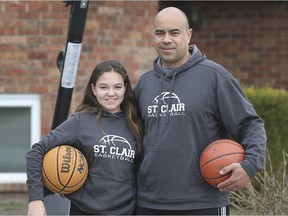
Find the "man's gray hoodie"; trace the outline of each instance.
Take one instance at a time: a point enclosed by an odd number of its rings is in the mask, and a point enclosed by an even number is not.
[[[144,154],[138,173],[138,182],[137,205],[141,207],[164,210],[187,210],[220,207],[229,205],[229,193],[220,191],[207,184],[201,175],[199,167],[199,159],[202,152],[207,145],[216,140],[229,138],[238,141],[245,149],[245,160],[240,164],[251,178],[263,167],[265,159],[266,139],[264,124],[243,92],[237,80],[223,67],[209,60],[194,46],[189,47],[192,56],[188,62],[178,68],[169,69],[169,73],[165,72],[157,58],[154,63],[154,69],[144,74],[140,79],[133,90],[139,104],[141,117],[145,125],[145,131],[143,144]]]

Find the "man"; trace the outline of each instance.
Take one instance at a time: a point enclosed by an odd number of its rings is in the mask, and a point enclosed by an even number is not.
[[[154,62],[154,68],[142,76],[135,87],[134,92],[139,104],[141,117],[145,125],[145,133],[143,142],[144,154],[138,172],[138,193],[136,214],[171,214],[178,215],[182,214],[199,215],[229,215],[229,191],[237,191],[247,186],[251,180],[264,165],[266,145],[266,135],[263,121],[256,113],[253,107],[245,95],[236,79],[223,67],[209,60],[195,45],[188,46],[192,35],[192,30],[189,26],[187,18],[181,10],[169,6],[158,13],[154,21],[154,34],[155,48],[159,56]],[[246,150],[244,162],[234,163],[224,168],[219,174],[232,173],[231,177],[214,188],[206,183],[201,175],[199,167],[199,158],[205,147],[212,142],[219,139],[233,139],[242,145]]]

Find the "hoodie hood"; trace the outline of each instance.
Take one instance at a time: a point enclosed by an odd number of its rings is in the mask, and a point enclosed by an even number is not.
[[[159,77],[163,77],[170,78],[176,77],[180,74],[186,71],[191,67],[196,64],[205,59],[206,59],[206,56],[198,49],[196,45],[193,45],[189,46],[189,53],[191,54],[191,58],[184,64],[182,66],[173,69],[175,70],[168,74],[166,73],[165,72],[161,64],[161,58],[159,57],[156,58],[153,63],[154,71],[155,75]]]
[[[159,95],[161,95],[162,91],[163,83],[163,79],[165,78],[171,79],[170,91],[168,103],[168,110],[170,109],[172,100],[171,98],[174,87],[175,79],[178,75],[183,73],[185,72],[194,65],[206,59],[206,56],[198,49],[196,45],[191,45],[189,48],[189,53],[191,54],[191,58],[184,64],[177,68],[174,68],[174,72],[172,69],[171,73],[166,73],[163,68],[161,64],[161,58],[159,57],[155,59],[153,64],[154,68],[154,72],[156,76],[161,78],[161,82],[159,90]],[[157,123],[157,128],[155,132],[158,136],[159,122],[159,115],[161,103],[161,100],[158,104]],[[169,124],[169,115],[166,115],[166,124]]]

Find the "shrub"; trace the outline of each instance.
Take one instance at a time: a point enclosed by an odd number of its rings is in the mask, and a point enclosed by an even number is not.
[[[282,150],[288,152],[288,97],[288,92],[284,90],[274,89],[270,87],[260,88],[256,88],[252,86],[248,88],[244,88],[245,93],[255,108],[256,111],[260,117],[264,120],[267,137],[267,148],[269,149],[272,165],[276,168],[280,166],[281,162],[281,157],[278,157],[282,154]]]
[[[283,160],[278,170],[274,170],[271,161],[269,152],[267,152],[267,162],[265,168],[262,172],[258,173],[251,184],[245,189],[235,192],[231,192],[231,206],[237,209],[237,214],[252,215],[288,215],[288,181],[286,173],[287,169],[287,164],[288,154],[282,150],[283,156]],[[257,189],[255,186],[253,185],[257,185]],[[256,184],[253,184],[254,181]]]

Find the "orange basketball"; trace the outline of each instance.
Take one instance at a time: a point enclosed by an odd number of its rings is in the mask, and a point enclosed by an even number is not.
[[[66,145],[62,145],[54,148],[45,154],[43,162],[42,174],[44,186],[52,192],[62,194],[69,194],[74,192],[78,190],[84,183],[87,177],[88,171],[88,165],[86,159],[82,153],[77,149],[71,146]]]
[[[220,172],[224,167],[236,162],[241,162],[244,158],[245,151],[243,147],[238,143],[232,140],[226,139],[221,139],[213,142],[206,147],[202,153],[200,159],[200,169],[203,177],[206,181],[208,183],[213,187],[217,187],[217,185],[230,177],[231,173],[228,173],[224,175],[220,175],[219,171]]]

